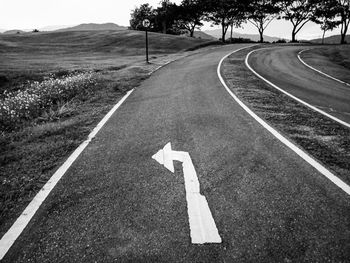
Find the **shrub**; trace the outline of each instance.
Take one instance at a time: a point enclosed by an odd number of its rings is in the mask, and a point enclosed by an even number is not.
[[[251,40],[251,39],[239,37],[240,38],[229,38],[227,41],[227,42],[232,43],[254,43],[256,42]]]
[[[272,42],[275,43],[284,43],[288,42],[284,39],[279,39],[279,40]]]

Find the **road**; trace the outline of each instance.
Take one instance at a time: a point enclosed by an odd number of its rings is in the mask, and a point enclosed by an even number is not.
[[[298,59],[297,55],[299,51],[308,48],[304,46],[291,46],[285,47],[262,49],[251,54],[248,61],[252,68],[259,74],[276,85],[289,93],[343,121],[350,123],[350,87],[344,84],[339,83],[316,72],[302,64]]]
[[[156,72],[137,89],[115,113],[60,181],[23,233],[4,258],[4,262],[285,262],[320,261],[347,262],[350,257],[350,200],[349,196],[282,144],[251,117],[230,97],[219,81],[216,71],[218,63],[223,56],[242,45],[222,47],[190,56],[172,63]],[[205,196],[222,241],[218,243],[200,245],[191,243],[183,170],[180,163],[176,161],[174,174],[152,157],[170,141],[173,150],[188,152],[192,160],[200,185],[200,193]]]

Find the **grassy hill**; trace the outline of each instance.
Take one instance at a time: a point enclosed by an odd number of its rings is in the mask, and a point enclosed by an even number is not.
[[[0,52],[2,59],[0,66],[0,73],[6,71],[15,71],[19,72],[28,70],[64,68],[64,69],[75,68],[96,68],[128,64],[131,61],[142,60],[145,53],[145,33],[140,31],[125,30],[121,31],[114,31],[85,31],[47,32],[20,34],[2,34],[0,37]],[[154,33],[149,33],[149,46],[150,56],[173,53],[190,49],[205,45],[212,41],[202,39],[195,39],[183,36],[177,36]]]
[[[67,71],[102,70],[112,68],[126,67],[134,63],[145,61],[145,32],[128,30],[124,30],[118,31],[115,30],[111,31],[62,31],[16,34],[0,34],[0,93],[5,89],[11,89],[28,80],[40,80],[49,74],[55,74],[61,71]],[[178,36],[155,33],[149,33],[149,54],[150,60],[163,56],[180,52],[180,51],[191,50],[214,43],[210,40],[190,38],[185,36]]]
[[[340,44],[341,36],[339,35],[335,35],[333,36],[327,37],[324,39],[324,43],[327,44]],[[310,41],[310,42],[315,43],[322,43],[322,38],[318,38],[320,39],[315,39]],[[350,43],[350,35],[347,35],[346,38],[347,43]]]

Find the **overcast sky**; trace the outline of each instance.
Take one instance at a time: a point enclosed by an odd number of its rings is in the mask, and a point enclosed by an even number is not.
[[[66,25],[75,25],[83,23],[99,23],[112,22],[121,25],[128,26],[130,17],[131,10],[140,5],[147,2],[156,7],[161,0],[67,0],[0,0],[0,29],[27,29],[42,28],[47,26]],[[291,26],[290,22],[279,20],[272,22],[265,32],[266,35],[284,38],[291,38]],[[307,39],[321,37],[322,34],[318,25],[309,22],[298,34],[298,39]],[[244,28],[234,30],[243,33],[258,33],[255,27],[247,23]],[[208,23],[202,30],[213,29]],[[337,29],[327,34],[337,34],[339,30]],[[172,2],[179,4],[182,0],[173,0]]]

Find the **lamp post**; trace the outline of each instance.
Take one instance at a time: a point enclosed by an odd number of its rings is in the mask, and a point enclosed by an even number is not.
[[[144,19],[142,24],[143,24],[144,29],[145,27],[146,37],[146,63],[149,63],[148,52],[148,29],[150,25],[150,21],[148,19]]]

